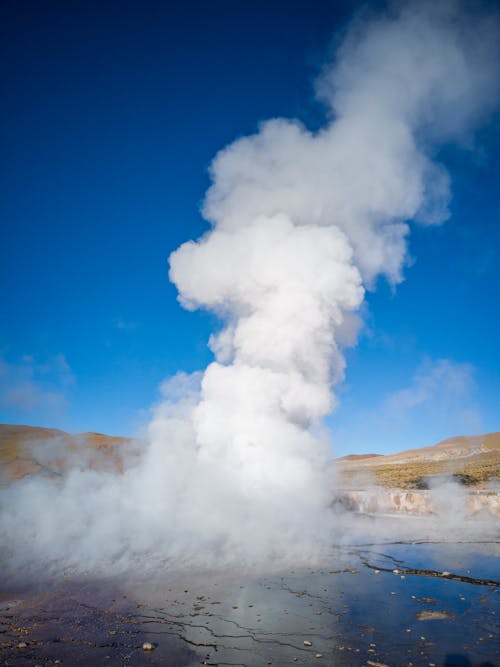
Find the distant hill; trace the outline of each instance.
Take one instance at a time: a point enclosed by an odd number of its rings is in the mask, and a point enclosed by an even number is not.
[[[389,455],[352,455],[336,459],[335,464],[345,479],[353,481],[360,475],[371,475],[377,484],[406,488],[424,488],[427,484],[427,478],[443,475],[452,475],[465,484],[476,485],[500,478],[500,431],[476,436],[459,436],[446,439],[434,445],[416,449],[412,449]]]
[[[352,454],[341,457],[336,460],[340,461],[359,461],[365,459],[382,456],[383,455],[371,453],[373,454]]]
[[[429,477],[444,475],[454,475],[465,484],[478,485],[500,478],[500,431],[478,436],[458,436],[444,440],[434,445],[388,455],[372,454],[351,454],[335,460],[333,464],[347,485],[364,485],[371,480],[380,485],[402,488],[425,488]],[[141,445],[139,441],[96,433],[69,434],[61,430],[18,425],[0,424],[0,481],[7,482],[30,475],[39,474],[52,477],[61,476],[70,468],[92,469],[117,472],[122,472],[126,458],[137,456]]]
[[[0,424],[0,480],[10,481],[34,474],[42,474],[50,476],[60,476],[70,468],[89,468],[112,471],[120,471],[123,466],[124,457],[131,451],[130,441],[124,438],[95,433],[69,434],[61,430],[20,425]]]

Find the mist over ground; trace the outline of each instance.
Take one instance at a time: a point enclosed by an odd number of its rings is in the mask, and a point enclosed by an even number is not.
[[[332,61],[326,63],[316,85],[317,97],[327,106],[329,122],[314,133],[295,120],[276,118],[262,123],[257,134],[240,138],[216,154],[210,169],[212,181],[201,210],[211,229],[199,240],[186,242],[170,255],[170,275],[185,309],[205,308],[218,314],[223,326],[209,338],[215,360],[202,372],[166,379],[147,431],[145,450],[121,473],[73,469],[63,479],[26,478],[1,491],[0,539],[3,563],[10,569],[41,564],[84,571],[105,569],[111,562],[117,571],[162,563],[206,567],[279,561],[309,562],[326,554],[331,544],[357,534],[353,524],[330,510],[335,483],[329,470],[330,440],[322,421],[335,407],[334,387],[344,378],[344,347],[356,342],[365,290],[374,288],[381,275],[394,286],[403,279],[410,223],[436,226],[447,220],[451,177],[435,157],[439,147],[449,141],[471,146],[474,131],[493,112],[498,100],[498,13],[482,11],[460,2],[397,2],[380,15],[362,14],[351,24]]]

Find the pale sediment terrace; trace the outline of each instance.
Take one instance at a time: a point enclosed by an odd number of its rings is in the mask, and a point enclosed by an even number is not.
[[[447,490],[446,495],[442,490],[405,490],[376,488],[369,490],[341,490],[334,496],[333,507],[361,513],[374,514],[397,513],[423,516],[438,515],[452,506],[469,518],[481,515],[500,517],[500,492],[492,490],[483,490],[461,491],[456,497],[452,497],[455,489]]]

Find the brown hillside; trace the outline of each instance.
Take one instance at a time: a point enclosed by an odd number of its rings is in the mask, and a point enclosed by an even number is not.
[[[336,460],[341,461],[358,461],[371,458],[383,456],[379,454],[370,453],[372,454],[352,454],[341,457]]]
[[[500,478],[500,431],[473,437],[461,436],[447,439],[432,446],[409,450],[390,455],[349,455],[335,461],[335,465],[340,471],[347,483],[353,483],[361,473],[366,483],[366,474],[370,475],[376,483],[386,486],[404,488],[422,488],[427,478],[438,475],[456,475],[463,483],[476,485]],[[17,425],[0,425],[0,481],[9,481],[33,474],[59,476],[72,468],[90,468],[99,470],[119,472],[123,470],[125,457],[137,455],[140,443],[122,438],[97,433],[69,434],[61,430]]]
[[[372,475],[376,483],[388,486],[407,488],[421,488],[427,483],[426,479],[435,476],[452,475],[465,484],[476,485],[500,479],[500,431],[476,436],[460,436],[449,438],[431,446],[408,450],[396,454],[386,455],[337,459],[336,465],[347,480],[352,480],[361,473]]]
[[[89,468],[113,471],[122,471],[125,453],[130,450],[128,439],[95,433],[86,433],[74,435],[55,429],[17,425],[0,424],[0,461],[1,481],[9,481],[33,474],[39,473],[51,476],[58,476],[71,468]]]

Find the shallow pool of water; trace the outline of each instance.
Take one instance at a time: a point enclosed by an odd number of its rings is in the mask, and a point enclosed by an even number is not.
[[[271,572],[157,572],[154,576],[99,579],[69,577],[37,589],[3,590],[0,606],[1,665],[199,665],[369,665],[482,666],[499,664],[499,589],[497,585],[500,549],[497,542],[472,543],[424,543],[366,544],[334,547],[327,561],[313,569],[275,569]],[[154,651],[143,651],[143,642],[153,643]]]

